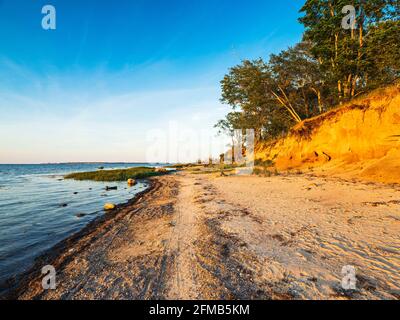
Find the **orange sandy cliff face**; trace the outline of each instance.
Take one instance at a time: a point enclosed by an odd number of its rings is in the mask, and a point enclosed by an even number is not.
[[[345,105],[314,118],[303,121],[294,127],[287,137],[268,144],[261,144],[256,147],[256,159],[267,160],[274,160],[277,170],[288,170],[292,169],[311,170],[317,173],[389,183],[400,183],[400,82],[395,85],[374,91],[365,97],[356,99]]]

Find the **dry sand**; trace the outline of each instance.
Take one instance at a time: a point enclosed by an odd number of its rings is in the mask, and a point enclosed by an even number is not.
[[[39,259],[35,269],[46,263],[52,263],[57,269],[57,289],[44,291],[41,287],[41,275],[35,270],[20,283],[10,297],[22,299],[277,299],[400,299],[400,190],[394,186],[351,182],[304,175],[281,175],[268,178],[231,176],[224,177],[208,174],[181,173],[153,179],[153,188],[132,204],[118,210],[113,218],[85,231],[78,237],[65,242],[55,256]],[[346,264],[356,267],[357,290],[345,290],[341,287],[342,269]]]

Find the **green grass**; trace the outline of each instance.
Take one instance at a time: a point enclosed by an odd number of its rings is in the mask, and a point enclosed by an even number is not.
[[[102,170],[90,172],[84,172],[72,173],[65,176],[65,179],[83,180],[100,181],[126,181],[129,179],[140,179],[155,176],[166,174],[165,172],[155,172],[155,168],[139,167],[126,169],[108,170]]]

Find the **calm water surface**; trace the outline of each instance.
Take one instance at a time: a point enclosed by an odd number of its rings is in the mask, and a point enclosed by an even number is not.
[[[32,165],[0,165],[0,283],[9,277],[24,271],[31,266],[35,257],[58,242],[81,229],[89,222],[100,215],[104,214],[103,207],[105,202],[118,203],[123,203],[132,198],[137,193],[147,188],[146,183],[139,183],[133,187],[128,187],[126,182],[99,182],[64,180],[63,175],[73,172],[98,170],[99,165],[107,169],[142,166],[154,166],[150,164],[123,164],[113,163],[111,164],[54,164]],[[117,191],[105,191],[105,185],[112,186],[119,186]],[[86,214],[79,219],[76,215],[80,213]]]

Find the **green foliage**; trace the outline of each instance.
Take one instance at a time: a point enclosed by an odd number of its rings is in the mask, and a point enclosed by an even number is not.
[[[268,93],[268,89],[271,85],[272,81],[272,76],[268,65],[261,59],[252,61],[246,60],[241,64],[230,69],[228,73],[221,82],[222,94],[221,101],[232,106],[234,112],[229,113],[225,119],[220,121],[217,125],[222,131],[231,135],[234,129],[255,129],[257,138],[263,137],[263,130],[279,130],[283,127],[273,128],[273,125],[268,125],[269,121],[274,124],[283,122],[273,120],[282,117],[281,109],[275,107],[275,99],[272,95]]]
[[[268,63],[260,59],[252,61],[245,60],[241,64],[230,69],[228,73],[221,82],[222,92],[221,102],[231,105],[234,111],[228,114],[226,118],[218,122],[216,126],[223,132],[231,135],[234,129],[255,129],[257,139],[267,139],[275,137],[285,132],[294,124],[305,118],[315,115],[323,111],[323,87],[320,80],[321,76],[318,63],[311,55],[310,43],[302,42],[294,47],[282,52],[278,55],[272,55]]]
[[[135,167],[135,168],[112,170],[103,170],[91,172],[81,172],[69,174],[65,176],[65,179],[83,180],[102,181],[126,181],[129,179],[140,179],[164,174],[166,173],[160,172],[156,172],[154,168],[140,167]]]
[[[286,97],[286,103],[292,105],[296,113],[303,119],[316,115],[324,111],[324,81],[322,81],[324,76],[318,62],[312,55],[312,46],[310,42],[302,42],[290,49],[283,51],[277,55],[271,55],[269,63],[277,86],[276,92],[284,95],[280,98],[284,101]]]
[[[366,59],[365,68],[367,71],[369,79],[363,91],[368,91],[389,83],[400,77],[400,21],[387,21],[370,28],[369,34],[365,41],[366,45],[365,52]]]
[[[303,40],[309,41],[313,44],[312,51],[314,57],[320,62],[320,66],[325,75],[324,79],[328,85],[332,98],[330,103],[334,104],[349,100],[362,92],[369,91],[375,87],[392,81],[400,75],[399,65],[393,58],[398,55],[398,49],[400,30],[398,22],[400,15],[400,3],[396,0],[355,0],[350,3],[346,0],[307,0],[301,11],[304,15],[300,20],[306,28]],[[346,30],[342,26],[342,20],[347,13],[342,13],[343,7],[349,4],[353,5],[356,10],[355,28]],[[384,50],[386,54],[380,55],[380,50]]]
[[[348,101],[360,94],[390,83],[400,77],[400,0],[356,0],[349,3],[347,0],[307,0],[301,10],[302,16],[299,20],[306,27],[302,42],[277,54],[273,54],[267,62],[260,58],[252,61],[246,60],[230,69],[221,82],[222,96],[220,101],[231,106],[234,110],[216,124],[220,132],[232,136],[234,129],[255,129],[256,139],[268,140],[286,133],[296,123],[324,112],[338,104]],[[356,8],[355,28],[344,29],[341,21],[349,14],[341,9],[350,4]]]

